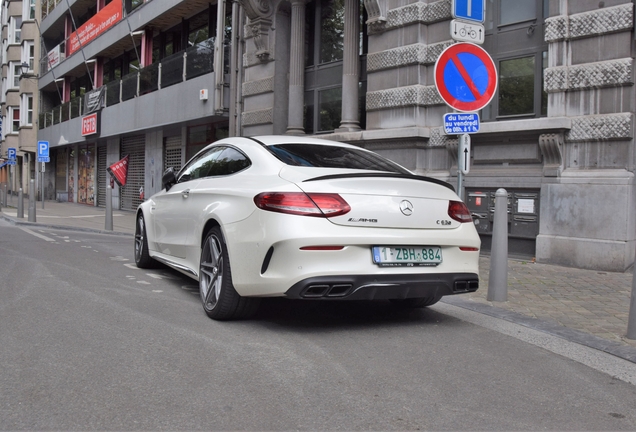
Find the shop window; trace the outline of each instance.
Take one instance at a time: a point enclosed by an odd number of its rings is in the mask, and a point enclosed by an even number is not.
[[[77,202],[83,204],[94,205],[95,191],[95,150],[93,146],[88,146],[79,148],[78,169],[78,193]]]

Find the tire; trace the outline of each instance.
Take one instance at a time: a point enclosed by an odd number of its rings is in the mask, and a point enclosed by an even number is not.
[[[142,213],[139,213],[137,219],[135,234],[135,243],[134,252],[135,262],[138,268],[147,269],[156,268],[158,264],[154,259],[150,257],[149,253],[147,237],[144,217]]]
[[[260,302],[260,298],[248,298],[240,296],[236,291],[233,285],[230,264],[225,242],[219,227],[213,227],[206,236],[202,246],[199,273],[199,290],[204,311],[210,318],[221,321],[247,318],[256,313]]]
[[[396,299],[391,299],[390,302],[399,307],[407,309],[420,308],[427,307],[433,305],[439,301],[441,297],[432,296],[430,297],[418,298]]]

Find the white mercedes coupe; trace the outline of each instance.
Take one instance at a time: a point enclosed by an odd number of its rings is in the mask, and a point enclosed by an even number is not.
[[[417,175],[380,155],[352,145],[304,137],[288,136],[263,136],[258,137],[231,137],[212,143],[199,152],[176,174],[170,167],[163,175],[163,190],[141,203],[136,214],[135,259],[137,267],[150,268],[161,262],[197,280],[204,310],[210,318],[218,320],[245,318],[255,313],[261,296],[313,300],[388,300],[405,307],[424,307],[436,303],[443,296],[478,290],[478,263],[480,243],[470,212],[447,182]]]

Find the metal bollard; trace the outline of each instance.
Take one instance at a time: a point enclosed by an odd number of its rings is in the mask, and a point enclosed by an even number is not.
[[[495,198],[495,208],[491,252],[489,282],[487,297],[487,301],[507,301],[507,279],[508,239],[508,218],[507,191],[501,188],[496,191]]]
[[[23,219],[24,217],[23,192],[22,188],[19,188],[18,198],[17,211],[17,217]]]
[[[105,226],[105,230],[113,231],[113,220],[112,197],[112,189],[110,185],[106,185],[106,205]]]
[[[636,340],[636,267],[634,271],[632,283],[632,290],[629,310],[627,332],[626,337],[629,339]]]
[[[6,183],[4,186],[4,206],[7,207],[8,207],[8,186]]]
[[[29,199],[28,214],[28,221],[31,222],[36,222],[36,210],[35,191],[34,180],[32,179],[31,178],[30,183]]]

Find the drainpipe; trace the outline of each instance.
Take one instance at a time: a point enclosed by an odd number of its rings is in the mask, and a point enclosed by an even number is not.
[[[225,0],[219,0],[217,3],[217,27],[215,45],[214,67],[215,77],[215,104],[214,108],[217,115],[221,115],[223,112],[223,97],[224,75],[224,46],[225,24],[225,8],[226,4]]]
[[[238,2],[234,0],[232,4],[232,37],[230,62],[231,66],[230,83],[229,119],[229,128],[231,136],[240,136],[239,130],[237,126],[238,122],[238,115],[237,106],[239,95],[237,90],[240,85],[239,76],[239,58],[240,30],[239,23],[241,10]]]

